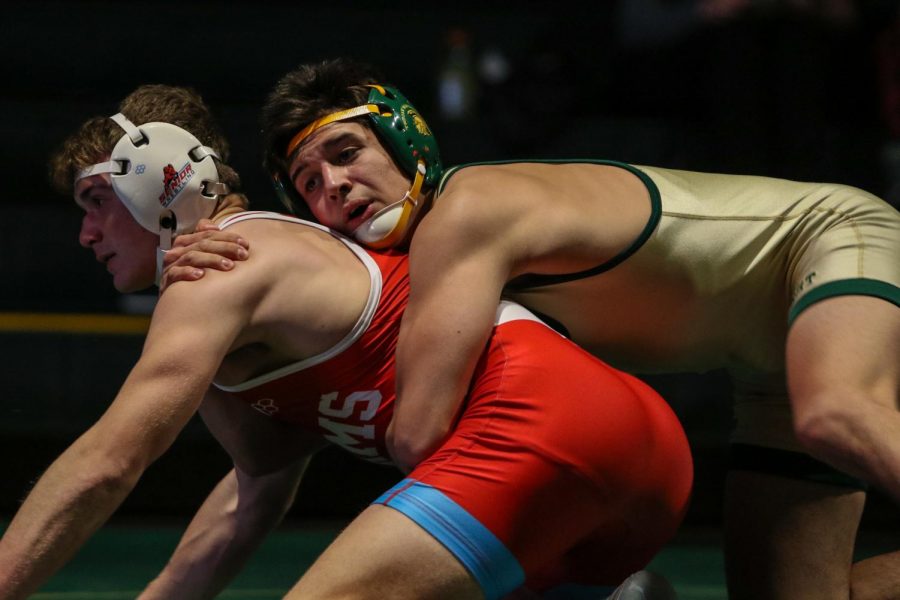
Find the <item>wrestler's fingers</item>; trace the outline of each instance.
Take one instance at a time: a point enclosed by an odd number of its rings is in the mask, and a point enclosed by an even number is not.
[[[166,269],[161,276],[159,284],[160,295],[173,283],[180,281],[194,281],[203,277],[205,270],[187,266],[173,266]]]
[[[246,260],[249,255],[245,247],[234,242],[209,239],[197,242],[185,247],[175,247],[164,254],[163,261],[164,269],[176,265],[182,267],[212,268],[219,270],[228,270],[233,266],[232,261],[239,261]]]
[[[246,250],[238,246],[232,253],[233,245],[216,242],[208,244],[196,244],[184,252],[176,255],[167,252],[163,262],[166,269],[173,267],[190,268],[190,267],[204,269],[209,268],[219,270],[230,270],[233,266],[235,260],[243,260],[247,257]]]
[[[249,244],[246,239],[234,232],[222,231],[218,230],[213,223],[213,228],[180,235],[173,241],[173,249],[184,248],[188,248],[192,246],[206,241],[221,242],[243,247],[245,249],[249,249]],[[211,247],[207,247],[203,250],[214,251]]]

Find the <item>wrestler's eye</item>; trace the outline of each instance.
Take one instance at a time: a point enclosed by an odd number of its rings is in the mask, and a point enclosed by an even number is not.
[[[336,164],[342,165],[351,162],[358,152],[358,148],[354,147],[347,147],[339,152],[336,158]]]
[[[307,178],[303,185],[303,189],[305,193],[310,193],[314,191],[318,188],[318,177],[310,176],[312,177]]]
[[[84,201],[86,206],[97,209],[103,205],[104,201],[104,196],[97,194],[90,194]]]

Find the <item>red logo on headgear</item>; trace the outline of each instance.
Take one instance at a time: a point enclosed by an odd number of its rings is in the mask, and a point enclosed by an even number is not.
[[[189,160],[178,172],[171,163],[162,168],[164,177],[163,181],[164,187],[163,192],[159,197],[159,202],[164,206],[168,206],[174,199],[184,188],[195,172]]]
[[[169,190],[177,182],[178,178],[178,174],[171,163],[163,168],[164,180],[164,189]]]

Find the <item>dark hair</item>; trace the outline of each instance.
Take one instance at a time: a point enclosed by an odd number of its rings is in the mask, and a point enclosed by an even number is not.
[[[304,127],[316,119],[337,111],[365,104],[370,91],[368,85],[384,83],[379,74],[372,66],[346,58],[338,58],[300,66],[284,76],[278,81],[264,104],[261,118],[262,134],[266,167],[269,171],[286,171],[287,165],[284,153],[292,137]],[[368,126],[367,120],[359,121]]]
[[[190,88],[154,84],[140,86],[125,98],[119,105],[119,111],[136,125],[152,122],[164,122],[176,125],[192,133],[201,143],[216,150],[220,157],[216,164],[220,179],[234,192],[240,189],[240,176],[227,163],[230,148],[226,138],[199,94]],[[72,195],[75,177],[80,170],[98,162],[110,154],[123,134],[122,130],[109,116],[88,118],[74,134],[69,136],[51,157],[49,166],[51,183],[56,190],[67,195]]]

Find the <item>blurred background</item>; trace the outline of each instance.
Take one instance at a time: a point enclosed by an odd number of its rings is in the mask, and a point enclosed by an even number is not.
[[[140,353],[140,326],[114,326],[107,315],[144,314],[153,303],[154,291],[123,297],[116,293],[105,270],[76,242],[81,215],[70,199],[54,195],[47,182],[47,158],[56,145],[89,116],[113,114],[118,101],[140,83],[191,85],[207,99],[232,140],[232,160],[256,209],[279,209],[262,167],[257,121],[259,108],[275,80],[300,63],[343,55],[372,62],[411,98],[436,132],[446,164],[512,158],[603,158],[682,169],[752,174],[853,184],[900,205],[900,17],[897,0],[659,0],[421,3],[355,2],[69,1],[5,1],[0,30],[0,129],[6,142],[0,148],[3,177],[0,321],[0,520],[11,515],[28,487],[54,457],[102,413]],[[697,489],[687,525],[717,527],[726,443],[731,417],[728,386],[721,372],[647,378],[672,404],[686,425],[697,460]],[[169,453],[152,467],[119,514],[140,517],[186,517],[230,465],[200,423],[192,423]],[[348,518],[398,477],[392,469],[371,467],[336,451],[326,451],[316,459],[292,516],[298,518]],[[875,491],[864,526],[875,531],[900,531],[897,510]]]

